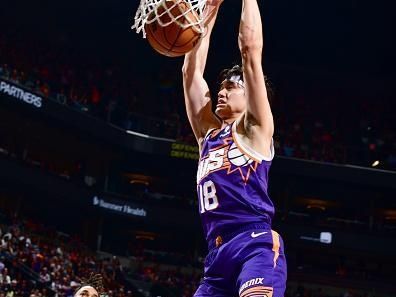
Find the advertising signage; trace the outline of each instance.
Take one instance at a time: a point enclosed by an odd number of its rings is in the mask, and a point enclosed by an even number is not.
[[[198,160],[199,158],[199,150],[198,146],[191,145],[180,143],[175,143],[177,142],[170,144],[170,156],[174,158],[188,159],[193,160]]]
[[[43,105],[43,98],[26,90],[15,84],[0,78],[0,94],[4,94],[7,95],[12,98],[29,105],[36,108],[41,108]]]
[[[115,212],[121,214],[129,216],[140,217],[144,218],[147,217],[147,210],[145,209],[132,204],[114,200],[103,199],[96,196],[94,196],[92,200],[92,206]]]
[[[199,222],[199,218],[196,212],[191,209],[180,209],[173,207],[165,207],[162,205],[151,205],[151,206],[137,202],[121,200],[116,198],[110,197],[105,194],[102,196],[93,196],[89,201],[90,206],[106,214],[118,215],[132,219],[136,219],[143,220],[148,223],[153,223],[167,225],[180,225],[182,221],[184,226],[190,226],[200,227]]]

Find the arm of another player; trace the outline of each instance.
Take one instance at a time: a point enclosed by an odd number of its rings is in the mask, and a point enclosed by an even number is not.
[[[262,66],[263,35],[261,18],[257,0],[243,0],[238,40],[242,58],[245,87],[245,92],[247,99],[247,110],[243,122],[243,127],[250,142],[256,150],[268,156],[270,151],[270,146],[274,130],[274,125],[273,118],[268,98],[266,86]]]
[[[210,96],[209,88],[203,76],[205,68],[210,41],[211,33],[217,16],[218,10],[222,0],[207,1],[205,11],[206,19],[205,24],[206,30],[205,34],[193,50],[185,55],[183,70],[183,82],[185,101],[187,114],[195,136],[199,145],[209,129],[220,127],[220,122],[212,112],[212,104]]]

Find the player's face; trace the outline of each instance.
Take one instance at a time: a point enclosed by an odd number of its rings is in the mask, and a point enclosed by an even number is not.
[[[97,290],[90,286],[84,286],[78,290],[74,296],[75,297],[99,297]]]
[[[230,81],[226,81],[221,84],[220,91],[218,92],[218,96],[216,108],[215,113],[222,119],[226,119],[237,114],[244,112],[246,108],[246,99],[244,89],[239,84]]]

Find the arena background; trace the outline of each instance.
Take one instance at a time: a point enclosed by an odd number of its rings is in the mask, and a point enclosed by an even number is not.
[[[206,248],[198,215],[194,184],[198,154],[185,114],[181,82],[182,59],[170,59],[155,53],[141,37],[130,30],[137,2],[133,1],[17,1],[0,5],[0,216],[1,224],[0,269],[0,296],[71,296],[81,277],[94,270],[104,275],[108,296],[191,297],[200,280]],[[284,236],[288,263],[288,297],[330,297],[396,296],[395,276],[396,266],[396,175],[395,98],[396,82],[394,5],[388,1],[285,1],[260,1],[265,33],[264,67],[276,92],[271,102],[275,120],[276,156],[271,170],[270,191],[277,209],[273,227]],[[216,77],[220,70],[239,60],[237,32],[241,1],[225,0],[214,31],[206,75],[212,89],[216,93]]]

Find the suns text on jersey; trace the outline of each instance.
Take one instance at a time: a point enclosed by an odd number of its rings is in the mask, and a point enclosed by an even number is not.
[[[201,159],[198,166],[197,177],[197,182],[198,182],[203,178],[212,172],[221,169],[225,164],[225,159],[227,155],[228,147],[223,147],[209,152],[207,156]]]

